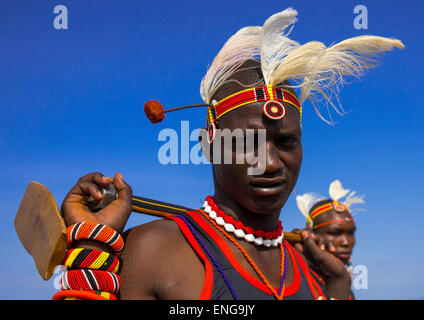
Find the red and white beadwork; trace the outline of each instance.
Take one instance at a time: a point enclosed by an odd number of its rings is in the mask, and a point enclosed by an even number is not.
[[[216,135],[216,127],[215,123],[211,123],[208,128],[208,133],[207,140],[210,145],[213,141]]]
[[[272,100],[265,103],[263,109],[264,114],[269,118],[273,120],[278,120],[284,117],[285,115],[285,109],[282,103]]]
[[[338,201],[334,200],[331,204],[332,206],[335,211],[341,213],[339,212],[344,212],[345,210],[345,206],[344,208],[343,204]]]
[[[284,236],[283,232],[283,228],[280,220],[278,221],[278,225],[275,230],[270,232],[266,232],[261,230],[256,230],[251,227],[246,226],[240,221],[235,221],[232,217],[227,215],[221,210],[220,210],[214,202],[212,197],[208,196],[205,200],[203,205],[203,209],[209,216],[212,219],[219,225],[223,227],[228,232],[233,233],[237,238],[246,240],[248,242],[253,243],[257,245],[262,245],[266,247],[277,247],[282,241]]]

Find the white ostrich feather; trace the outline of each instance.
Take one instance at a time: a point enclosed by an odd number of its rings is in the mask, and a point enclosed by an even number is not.
[[[345,204],[351,212],[351,207],[355,204],[361,204],[365,203],[363,194],[362,196],[358,196],[356,195],[356,191],[352,191],[348,189],[344,189],[340,181],[339,180],[335,180],[330,184],[329,191],[330,198],[333,200],[339,200]],[[346,197],[344,201],[340,200],[345,197]]]
[[[311,41],[292,50],[278,66],[271,75],[269,80],[269,84],[275,86],[284,81],[290,79],[295,81],[298,79],[303,79],[304,77],[309,75],[311,68],[311,64],[315,60],[321,55],[325,53],[326,47],[323,43],[316,41]]]
[[[308,223],[312,226],[312,221],[309,215],[309,212],[312,206],[317,202],[324,198],[314,193],[304,193],[306,194],[296,196],[296,202],[299,210],[306,219]]]
[[[304,70],[297,77],[305,76],[301,86],[300,103],[303,104],[306,99],[310,100],[319,116],[323,118],[320,112],[320,106],[322,102],[328,108],[330,105],[337,113],[344,114],[343,109],[338,99],[338,94],[342,86],[347,83],[347,78],[351,77],[355,78],[359,78],[365,74],[365,70],[374,67],[377,62],[377,57],[380,53],[391,50],[396,47],[403,50],[404,46],[400,40],[374,36],[359,36],[342,41],[339,43],[329,47],[323,52],[321,46],[316,52],[316,56],[310,59],[310,63],[306,64]]]
[[[266,20],[262,28],[260,51],[261,67],[265,83],[270,85],[270,78],[274,72],[281,63],[286,58],[288,54],[299,46],[297,42],[292,40],[287,37],[293,29],[293,25],[297,20],[297,11],[291,8],[289,8],[273,15]]]
[[[338,200],[346,196],[350,191],[349,189],[344,189],[342,186],[341,182],[339,180],[335,180],[330,184],[329,191],[329,195],[332,200]]]
[[[216,91],[234,72],[244,61],[251,59],[258,59],[260,43],[260,37],[262,28],[258,26],[250,26],[241,29],[231,37],[227,41],[217,55],[208,70],[201,83],[200,92],[202,98],[206,104],[210,104],[212,96]]]
[[[363,194],[362,196],[355,196],[356,192],[354,191],[348,195],[343,203],[352,211],[351,209],[352,205],[357,204],[363,204],[365,203]]]
[[[200,92],[202,98],[205,103],[210,104],[212,97],[218,88],[223,85],[244,61],[251,59],[260,60],[263,75],[266,80],[269,76],[285,56],[299,44],[287,37],[292,28],[290,28],[288,32],[284,33],[285,29],[292,25],[296,22],[297,11],[289,8],[279,13],[275,14],[266,20],[263,27],[257,26],[250,26],[241,29],[236,33],[226,42],[213,61],[201,83]]]

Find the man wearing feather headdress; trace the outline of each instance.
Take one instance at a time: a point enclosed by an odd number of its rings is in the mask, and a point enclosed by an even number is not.
[[[326,277],[326,294],[328,298],[347,299],[350,287],[350,278],[343,264],[330,253],[320,250],[307,231],[302,232],[302,256],[283,237],[283,228],[279,220],[280,212],[296,183],[302,161],[301,125],[302,105],[306,99],[310,99],[318,112],[320,98],[341,112],[340,108],[330,100],[347,76],[359,77],[364,70],[372,66],[372,57],[394,47],[403,48],[403,44],[398,40],[372,36],[365,36],[346,40],[329,47],[316,40],[302,45],[287,37],[296,21],[297,12],[290,8],[270,17],[263,25],[242,28],[228,40],[213,61],[201,83],[200,94],[207,108],[207,137],[201,141],[203,149],[213,164],[214,196],[207,196],[201,209],[164,220],[159,220],[127,230],[120,274],[122,282],[120,298],[127,299],[317,299],[321,295],[313,285],[305,257],[320,269]],[[67,226],[83,221],[105,223],[119,232],[123,231],[131,210],[131,189],[119,173],[114,179],[95,173],[82,177],[63,202],[62,209]],[[266,161],[256,163],[228,164],[212,161],[220,157],[212,147],[220,143],[217,132],[222,129],[265,130]],[[119,198],[93,216],[85,206],[88,194],[98,201],[98,186],[106,186],[113,182],[118,190]],[[158,102],[144,105],[146,113],[153,122],[161,121],[170,110],[164,111]],[[99,247],[91,242],[77,242],[74,246]],[[251,167],[263,169],[259,175],[249,175]],[[233,152],[233,161],[237,155]]]
[[[296,201],[299,209],[306,219],[306,228],[312,230],[315,240],[322,250],[326,250],[330,252],[344,264],[350,273],[352,273],[351,267],[351,258],[353,249],[356,241],[355,236],[356,227],[354,219],[352,215],[352,206],[356,204],[360,204],[364,203],[363,196],[357,196],[355,191],[351,191],[343,188],[340,180],[335,180],[330,184],[329,191],[329,197],[322,197],[314,193],[307,193],[296,196]],[[321,277],[315,272],[311,270],[311,274],[318,285],[325,287],[325,284]],[[352,292],[350,297],[355,298]]]

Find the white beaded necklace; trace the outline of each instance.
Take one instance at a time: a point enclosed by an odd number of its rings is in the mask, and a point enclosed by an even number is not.
[[[246,231],[246,227],[242,229],[234,227],[236,226],[232,223],[228,223],[212,209],[212,205],[208,202],[207,198],[203,204],[203,209],[208,215],[212,219],[219,225],[223,227],[227,232],[234,233],[237,238],[246,240],[247,242],[252,243],[252,242],[257,245],[261,246],[262,245],[266,247],[272,247],[270,246],[276,247],[281,244],[284,237],[284,234],[281,229],[281,234],[277,238],[267,239],[263,237],[257,237],[252,233]]]

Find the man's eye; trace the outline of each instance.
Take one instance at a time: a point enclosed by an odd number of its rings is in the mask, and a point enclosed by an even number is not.
[[[285,148],[292,148],[297,147],[298,143],[298,141],[297,137],[291,136],[287,136],[285,137],[281,137],[279,140],[279,145]]]

